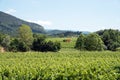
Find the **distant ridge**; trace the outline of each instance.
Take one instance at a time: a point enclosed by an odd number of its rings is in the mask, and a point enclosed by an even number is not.
[[[73,36],[79,36],[81,33],[87,35],[85,34],[90,34],[90,32],[86,31],[76,31],[64,30],[46,30],[46,32],[48,35],[55,36],[59,36],[63,35],[64,37]]]
[[[40,25],[35,23],[28,22],[13,16],[9,14],[5,13],[1,11],[0,12],[0,32],[7,34],[13,35],[17,34],[17,29],[23,24],[29,25],[34,33],[45,33],[45,31],[43,27],[43,26]]]
[[[88,34],[92,32],[86,31],[75,31],[69,30],[65,30],[53,29],[46,29],[46,33],[49,34],[58,34],[68,32],[80,32],[84,34]]]

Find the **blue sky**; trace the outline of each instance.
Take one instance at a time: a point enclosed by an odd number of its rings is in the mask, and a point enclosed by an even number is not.
[[[2,11],[13,15],[17,17],[31,22],[35,22],[44,26],[45,29],[57,29],[66,30],[85,31],[91,31],[91,32],[103,29],[110,29],[108,28],[119,29],[120,31],[120,0],[0,0],[0,11]]]

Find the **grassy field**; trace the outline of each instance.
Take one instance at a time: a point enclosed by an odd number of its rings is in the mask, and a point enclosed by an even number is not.
[[[69,38],[48,38],[47,41],[51,40],[52,41],[59,41],[61,43],[61,47],[64,48],[74,48],[77,38],[76,37],[73,37]],[[64,39],[70,39],[72,41],[68,42],[63,42]]]
[[[62,42],[62,39],[64,38],[53,38],[48,40],[52,40],[57,41],[55,40],[61,41],[62,45],[62,49],[58,52],[31,52],[19,53],[21,52],[15,53],[9,53],[11,52],[1,53],[0,56],[0,80],[120,80],[120,52],[109,52],[111,51],[95,52],[81,51],[73,49],[75,41],[75,38],[72,39],[72,42],[68,43]]]

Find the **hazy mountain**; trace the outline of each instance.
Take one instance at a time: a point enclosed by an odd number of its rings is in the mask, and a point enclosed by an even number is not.
[[[66,37],[71,36],[77,36],[81,34],[81,33],[85,34],[89,34],[91,32],[85,31],[75,31],[63,30],[46,30],[46,32],[48,35],[55,36],[62,36]]]
[[[50,35],[58,34],[66,32],[66,30],[54,30],[46,29],[46,33]]]
[[[17,33],[17,29],[21,26],[19,25],[25,24],[30,26],[33,32],[38,33],[45,33],[45,31],[43,27],[42,26],[35,23],[28,22],[21,19],[15,17],[11,15],[0,11],[0,32],[7,33],[5,34],[15,35]]]

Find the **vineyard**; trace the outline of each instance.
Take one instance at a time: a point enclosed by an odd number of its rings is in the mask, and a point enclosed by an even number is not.
[[[62,39],[61,41],[62,45],[62,49],[58,52],[26,52],[22,53],[20,52],[14,53],[10,52],[2,53],[0,55],[0,80],[120,80],[120,52],[114,52],[108,51],[98,52],[96,51],[92,52],[85,51],[81,51],[74,49],[73,48],[75,39],[73,39],[73,42],[67,43],[62,42]],[[58,40],[60,40],[59,38]]]

